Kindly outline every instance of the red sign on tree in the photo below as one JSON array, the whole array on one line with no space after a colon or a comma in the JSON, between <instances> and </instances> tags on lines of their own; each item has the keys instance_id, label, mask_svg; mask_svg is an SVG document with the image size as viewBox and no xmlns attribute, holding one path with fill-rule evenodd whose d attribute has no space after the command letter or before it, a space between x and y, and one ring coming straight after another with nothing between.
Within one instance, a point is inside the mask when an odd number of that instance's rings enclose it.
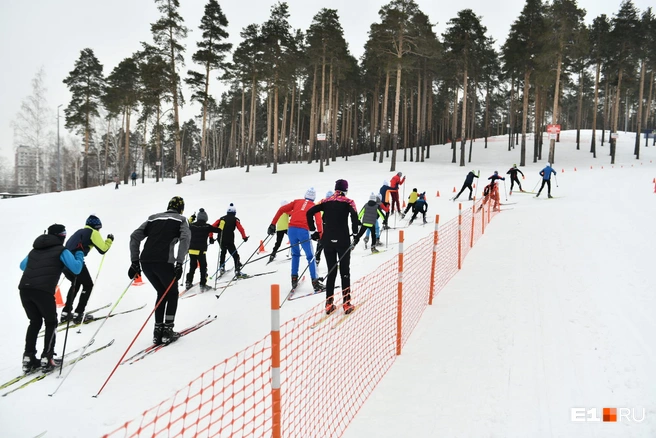
<instances>
[{"instance_id":1,"label":"red sign on tree","mask_svg":"<svg viewBox=\"0 0 656 438\"><path fill-rule=\"evenodd\" d=\"M547 126L547 132L551 134L559 134L560 132L561 126L559 125L554 125L550 124L548 125Z\"/></svg>"}]
</instances>

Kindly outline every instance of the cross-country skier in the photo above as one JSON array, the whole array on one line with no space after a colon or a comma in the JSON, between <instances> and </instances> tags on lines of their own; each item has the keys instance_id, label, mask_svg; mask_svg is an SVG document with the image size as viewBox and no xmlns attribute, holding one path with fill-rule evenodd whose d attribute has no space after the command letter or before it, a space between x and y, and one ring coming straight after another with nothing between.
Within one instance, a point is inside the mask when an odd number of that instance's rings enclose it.
<instances>
[{"instance_id":1,"label":"cross-country skier","mask_svg":"<svg viewBox=\"0 0 656 438\"><path fill-rule=\"evenodd\" d=\"M422 192L419 196L413 207L413 214L409 222L410 226L416 218L417 214L421 213L423 217L423 223L425 224L427 223L426 216L428 205L425 198L425 192Z\"/></svg>"},{"instance_id":2,"label":"cross-country skier","mask_svg":"<svg viewBox=\"0 0 656 438\"><path fill-rule=\"evenodd\" d=\"M55 292L57 284L64 268L68 269L75 275L80 273L84 265L84 253L81 247L74 249L74 254L63 246L66 235L66 230L63 224L53 224L48 229L47 233L37 237L29 254L20 262L20 267L23 272L19 285L21 303L30 322L26 332L24 353L22 362L23 372L29 372L39 367L48 370L54 369L58 364L53 360L56 333L57 319ZM38 334L42 326L45 321L45 329L44 346L40 361L36 357L36 345Z\"/></svg>"},{"instance_id":3,"label":"cross-country skier","mask_svg":"<svg viewBox=\"0 0 656 438\"><path fill-rule=\"evenodd\" d=\"M232 202L227 209L227 214L216 221L211 225L221 229L221 234L219 239L220 247L220 273L222 276L225 272L225 262L227 253L231 254L234 262L235 276L237 277L241 276L241 271L242 265L240 262L240 257L238 253L234 242L236 229L240 232L243 242L247 242L248 238L240 221L236 216L236 208Z\"/></svg>"},{"instance_id":4,"label":"cross-country skier","mask_svg":"<svg viewBox=\"0 0 656 438\"><path fill-rule=\"evenodd\" d=\"M543 177L541 187L535 197L539 197L540 194L546 183L548 189L548 198L552 198L551 193L551 184L550 179L552 174L558 173L551 167L551 163L547 163L547 166L538 173Z\"/></svg>"},{"instance_id":5,"label":"cross-country skier","mask_svg":"<svg viewBox=\"0 0 656 438\"><path fill-rule=\"evenodd\" d=\"M188 253L189 253L189 271L186 277L186 289L190 289L193 285L193 280L197 266L199 266L200 274L200 287L202 291L210 288L207 285L207 263L206 254L208 247L208 237L213 233L222 233L219 228L207 224L208 218L207 212L201 207L194 221L189 224L191 235ZM210 243L214 243L214 239L210 237Z\"/></svg>"},{"instance_id":6,"label":"cross-country skier","mask_svg":"<svg viewBox=\"0 0 656 438\"><path fill-rule=\"evenodd\" d=\"M314 239L321 239L324 246L324 252L329 271L326 286L326 313L331 314L336 308L333 303L334 290L337 273L336 267L338 260L342 291L344 312L348 314L354 310L351 300L350 289L350 257L351 249L356 246L359 240L357 236L359 224L355 203L346 196L348 189L348 183L345 179L336 180L335 189L335 194L324 202L309 209L306 213L306 221ZM318 229L321 225L321 217L316 214L323 211L323 234L315 230L315 221ZM355 236L352 243L350 238L351 234ZM351 222L349 231L349 217Z\"/></svg>"},{"instance_id":7,"label":"cross-country skier","mask_svg":"<svg viewBox=\"0 0 656 438\"><path fill-rule=\"evenodd\" d=\"M356 238L359 240L366 231L370 231L372 235L371 253L376 253L380 252L376 249L377 241L376 229L377 220L379 216L384 220L384 214L379 210L376 194L372 192L367 203L363 207L358 214L358 218L362 224Z\"/></svg>"},{"instance_id":8,"label":"cross-country skier","mask_svg":"<svg viewBox=\"0 0 656 438\"><path fill-rule=\"evenodd\" d=\"M284 236L288 234L289 222L289 213L283 213L277 221L276 224L276 241L269 257L269 264L275 259L277 252L281 245L283 241ZM281 201L281 206L288 204L286 200Z\"/></svg>"},{"instance_id":9,"label":"cross-country skier","mask_svg":"<svg viewBox=\"0 0 656 438\"><path fill-rule=\"evenodd\" d=\"M392 200L391 201L391 213L394 214L395 212L401 213L401 208L399 202L399 190L400 186L405 182L405 178L402 173L403 172L399 172L395 175L394 175L390 181L390 185L391 189L390 192ZM396 204L396 211L395 209Z\"/></svg>"},{"instance_id":10,"label":"cross-country skier","mask_svg":"<svg viewBox=\"0 0 656 438\"><path fill-rule=\"evenodd\" d=\"M69 270L65 268L63 272L67 279L71 282L71 286L68 292L65 305L61 314L61 322L72 320L77 324L82 323L83 317L86 322L93 319L93 315L84 315L85 309L91 294L94 285L85 261L81 272L76 276ZM94 215L90 215L86 221L85 227L76 231L74 234L69 237L66 243L66 248L73 252L81 244L84 252L84 256L87 257L91 249L95 247L100 254L105 254L110 248L115 237L111 234L107 234L107 239L103 239L99 231L102 227L102 223L98 217ZM74 315L72 311L74 301L80 288L82 288L82 293L79 300Z\"/></svg>"},{"instance_id":11,"label":"cross-country skier","mask_svg":"<svg viewBox=\"0 0 656 438\"><path fill-rule=\"evenodd\" d=\"M315 251L315 257L317 264L319 264L323 250L323 246L320 239L317 242L317 247ZM324 198L317 203L321 203L326 201L325 200L333 196L334 192L335 191L329 190Z\"/></svg>"},{"instance_id":12,"label":"cross-country skier","mask_svg":"<svg viewBox=\"0 0 656 438\"><path fill-rule=\"evenodd\" d=\"M128 271L129 278L133 279L141 273L141 269L157 292L156 304L167 294L155 311L155 326L153 334L153 344L169 343L179 338L180 334L173 331L178 302L178 282L183 276L183 263L188 250L191 234L187 219L182 215L184 211L184 199L175 195L168 203L167 211L152 215L133 232L130 237L130 247L131 265ZM176 243L179 243L177 257L174 252ZM146 240L142 251L140 253L140 243Z\"/></svg>"},{"instance_id":13,"label":"cross-country skier","mask_svg":"<svg viewBox=\"0 0 656 438\"><path fill-rule=\"evenodd\" d=\"M514 164L512 168L510 168L506 173L510 175L511 179L510 193L512 194L513 189L516 182L521 192L525 192L524 191L521 186L521 184L518 177L518 173L522 175L523 178L524 176L523 172L519 169L518 168L516 164Z\"/></svg>"},{"instance_id":14,"label":"cross-country skier","mask_svg":"<svg viewBox=\"0 0 656 438\"><path fill-rule=\"evenodd\" d=\"M297 199L279 208L272 220L267 232L269 235L273 235L276 230L275 224L283 213L290 213L290 218L288 232L292 253L291 280L292 288L296 288L298 284L298 274L300 262L301 246L308 262L313 287L315 291L319 291L325 288L318 277L317 266L314 256L306 214L315 204L316 192L313 186L306 191L303 199ZM320 235L323 230L321 216L317 211L316 218Z\"/></svg>"},{"instance_id":15,"label":"cross-country skier","mask_svg":"<svg viewBox=\"0 0 656 438\"><path fill-rule=\"evenodd\" d=\"M458 199L465 189L468 188L470 193L469 194L469 200L472 200L472 196L473 190L472 186L474 178L479 178L479 174L478 176L473 170L468 173L461 189L458 193L453 199L454 201Z\"/></svg>"}]
</instances>

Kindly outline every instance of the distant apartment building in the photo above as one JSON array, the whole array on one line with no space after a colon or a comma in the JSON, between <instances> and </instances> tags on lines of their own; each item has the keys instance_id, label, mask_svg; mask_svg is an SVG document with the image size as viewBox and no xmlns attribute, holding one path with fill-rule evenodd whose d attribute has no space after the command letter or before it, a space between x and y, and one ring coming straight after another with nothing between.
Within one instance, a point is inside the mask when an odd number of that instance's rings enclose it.
<instances>
[{"instance_id":1,"label":"distant apartment building","mask_svg":"<svg viewBox=\"0 0 656 438\"><path fill-rule=\"evenodd\" d=\"M16 193L21 194L32 194L39 193L39 180L43 178L44 174L43 169L43 162L40 158L37 149L33 147L20 145L16 150L15 157L15 175Z\"/></svg>"}]
</instances>

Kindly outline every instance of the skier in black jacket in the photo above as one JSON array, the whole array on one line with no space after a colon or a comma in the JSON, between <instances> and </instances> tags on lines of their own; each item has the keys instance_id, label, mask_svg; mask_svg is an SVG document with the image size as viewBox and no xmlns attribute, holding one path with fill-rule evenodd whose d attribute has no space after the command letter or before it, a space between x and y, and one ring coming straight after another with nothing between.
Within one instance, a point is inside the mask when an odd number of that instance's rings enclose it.
<instances>
[{"instance_id":1,"label":"skier in black jacket","mask_svg":"<svg viewBox=\"0 0 656 438\"><path fill-rule=\"evenodd\" d=\"M461 189L457 195L453 198L453 201L457 200L458 198L463 192L467 187L470 191L468 200L472 200L472 193L473 191L472 186L474 178L478 178L480 176L476 174L475 174L473 170L468 173Z\"/></svg>"},{"instance_id":2,"label":"skier in black jacket","mask_svg":"<svg viewBox=\"0 0 656 438\"><path fill-rule=\"evenodd\" d=\"M55 292L57 284L64 268L68 269L74 274L79 274L84 264L84 253L81 247L75 249L74 254L63 246L66 235L66 230L64 226L59 224L53 224L48 229L48 233L37 237L33 244L33 248L28 255L20 264L20 268L24 271L19 284L21 302L30 321L25 338L25 348L23 356L23 372L29 372L40 366L45 370L54 369L58 364L53 360L57 323L57 314L55 298ZM39 331L45 320L45 328L44 347L40 361L36 359L36 343Z\"/></svg>"},{"instance_id":3,"label":"skier in black jacket","mask_svg":"<svg viewBox=\"0 0 656 438\"><path fill-rule=\"evenodd\" d=\"M64 274L71 283L71 286L67 294L66 302L61 314L61 322L72 320L77 324L82 323L83 317L85 321L94 319L92 315L84 315L85 309L91 294L94 284L85 262L81 272L76 276L69 269L64 269ZM91 215L87 218L85 227L76 231L74 234L69 237L66 243L66 248L73 252L81 243L86 258L91 250L94 246L100 254L105 254L110 248L115 237L111 234L107 234L107 239L103 239L99 231L102 227L102 223L96 215ZM78 292L82 286L82 293L79 300L74 315L72 312L73 304Z\"/></svg>"},{"instance_id":4,"label":"skier in black jacket","mask_svg":"<svg viewBox=\"0 0 656 438\"><path fill-rule=\"evenodd\" d=\"M240 232L243 242L247 242L248 238L240 221L236 216L236 208L232 202L227 210L227 214L213 223L212 226L217 227L221 230L221 236L216 238L220 244L220 273L222 276L225 272L225 266L226 254L230 254L233 258L235 270L235 277L241 276L241 268L240 257L237 251L234 241L236 228Z\"/></svg>"},{"instance_id":5,"label":"skier in black jacket","mask_svg":"<svg viewBox=\"0 0 656 438\"><path fill-rule=\"evenodd\" d=\"M140 274L142 265L144 273L157 292L156 304L167 294L155 311L155 324L153 340L154 344L168 343L176 340L181 335L173 330L179 295L177 280L181 279L183 272L183 263L188 250L191 235L187 219L182 215L184 210L184 200L178 196L174 196L169 202L166 212L153 214L130 235L130 247L131 265L128 271L129 278L133 279ZM146 238L143 250L140 255L140 242ZM175 256L175 246L179 242L178 251Z\"/></svg>"},{"instance_id":6,"label":"skier in black jacket","mask_svg":"<svg viewBox=\"0 0 656 438\"><path fill-rule=\"evenodd\" d=\"M336 266L339 259L339 271L341 276L344 313L350 314L355 308L351 303L350 288L350 251L359 241L357 236L360 223L358 219L354 201L346 197L348 189L348 183L345 179L336 180L334 196L311 208L306 212L307 224L313 240L321 239L329 272L326 285L326 313L331 314L336 308L333 304L335 281L337 274ZM316 231L314 215L319 212L323 212L323 235ZM350 237L351 233L355 237L352 244ZM349 231L349 215L351 223Z\"/></svg>"},{"instance_id":7,"label":"skier in black jacket","mask_svg":"<svg viewBox=\"0 0 656 438\"><path fill-rule=\"evenodd\" d=\"M200 208L195 221L190 223L191 238L189 248L189 271L186 277L186 290L190 289L193 285L193 280L197 266L200 268L200 287L202 291L210 288L207 285L207 263L206 254L208 247L208 236L212 233L222 233L219 228L207 224L208 215L204 209ZM214 243L213 237L210 237L210 244Z\"/></svg>"},{"instance_id":8,"label":"skier in black jacket","mask_svg":"<svg viewBox=\"0 0 656 438\"><path fill-rule=\"evenodd\" d=\"M518 173L522 175L523 179L525 177L524 176L523 172L519 169L518 169L516 164L514 164L512 168L510 168L507 172L510 176L511 177L511 181L510 194L513 194L512 193L515 181L516 182L521 192L525 192L524 191L521 186L521 184L518 177Z\"/></svg>"}]
</instances>

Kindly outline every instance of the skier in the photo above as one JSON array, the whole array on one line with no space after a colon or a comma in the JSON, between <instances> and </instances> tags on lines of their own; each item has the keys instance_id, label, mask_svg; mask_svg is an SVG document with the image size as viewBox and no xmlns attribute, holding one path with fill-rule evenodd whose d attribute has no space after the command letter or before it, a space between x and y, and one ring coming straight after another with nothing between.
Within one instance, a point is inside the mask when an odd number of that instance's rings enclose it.
<instances>
[{"instance_id":1,"label":"skier","mask_svg":"<svg viewBox=\"0 0 656 438\"><path fill-rule=\"evenodd\" d=\"M192 216L194 219L189 226L191 234L189 248L189 272L187 273L185 286L188 291L193 285L193 280L197 266L199 266L200 274L200 289L203 290L211 289L207 286L207 263L206 254L208 247L208 236L211 233L222 233L219 228L207 224L208 219L208 215L204 209L200 208L196 217ZM210 237L210 244L214 242L214 238Z\"/></svg>"},{"instance_id":2,"label":"skier","mask_svg":"<svg viewBox=\"0 0 656 438\"><path fill-rule=\"evenodd\" d=\"M177 281L181 279L183 274L183 263L188 250L191 234L187 219L182 215L184 211L184 199L175 195L168 203L167 211L152 215L133 232L130 237L130 245L131 265L128 271L128 276L132 279L141 274L142 266L144 273L157 292L156 304L162 301L155 311L155 325L153 335L153 343L157 345L172 342L179 338L180 334L173 331L178 302L178 286ZM140 255L140 242L146 238L143 250ZM177 257L174 253L175 243L179 243Z\"/></svg>"},{"instance_id":3,"label":"skier","mask_svg":"<svg viewBox=\"0 0 656 438\"><path fill-rule=\"evenodd\" d=\"M386 215L389 211L389 204L381 202L379 193L376 197L376 201L378 208L379 215L383 218L384 226L386 226L385 219L386 221ZM377 220L375 223L374 230L377 241L376 244L371 246L381 246L382 244L380 237L380 227ZM365 247L366 250L370 236L371 232L370 229L366 229L364 237Z\"/></svg>"},{"instance_id":4,"label":"skier","mask_svg":"<svg viewBox=\"0 0 656 438\"><path fill-rule=\"evenodd\" d=\"M551 163L547 163L547 166L538 173L543 177L541 187L535 197L539 197L540 194L546 183L548 189L548 198L552 198L551 193L551 184L550 179L552 174L558 173L551 167Z\"/></svg>"},{"instance_id":5,"label":"skier","mask_svg":"<svg viewBox=\"0 0 656 438\"><path fill-rule=\"evenodd\" d=\"M315 257L317 264L320 262L321 255L323 251L323 246L321 242L321 240L317 241L317 248L315 252ZM325 198L324 198L317 203L320 203L325 202L328 198L332 197L334 193L331 189L326 194Z\"/></svg>"},{"instance_id":6,"label":"skier","mask_svg":"<svg viewBox=\"0 0 656 438\"><path fill-rule=\"evenodd\" d=\"M376 253L380 252L376 248L377 242L376 227L378 216L384 219L384 216L378 207L377 196L376 194L372 192L367 203L363 206L358 215L358 219L362 223L356 238L358 241L366 231L370 231L372 235L371 253Z\"/></svg>"},{"instance_id":7,"label":"skier","mask_svg":"<svg viewBox=\"0 0 656 438\"><path fill-rule=\"evenodd\" d=\"M324 246L324 250L329 272L326 285L326 303L325 310L327 315L333 313L336 309L333 303L334 290L337 273L336 267L338 259L343 299L343 309L346 314L350 314L355 309L351 303L350 286L350 251L359 242L358 233L359 221L357 217L357 211L354 202L346 196L348 189L348 181L339 178L335 185L335 194L324 202L311 208L305 213L307 223L313 239L321 239ZM323 211L323 233L315 230L315 220L317 229L321 227L321 219L316 215ZM349 233L349 215L351 222L351 233ZM351 244L350 234L355 236Z\"/></svg>"},{"instance_id":8,"label":"skier","mask_svg":"<svg viewBox=\"0 0 656 438\"><path fill-rule=\"evenodd\" d=\"M399 188L405 181L405 176L404 178L402 172L398 172L397 174L393 176L390 182L391 192L390 190L392 200L391 203L391 213L394 214L395 212L395 204L396 206L396 212L401 213L401 208L399 204L399 193L398 195Z\"/></svg>"},{"instance_id":9,"label":"skier","mask_svg":"<svg viewBox=\"0 0 656 438\"><path fill-rule=\"evenodd\" d=\"M26 332L24 352L22 362L23 371L27 373L39 367L46 371L54 369L58 364L54 359L54 351L57 321L57 314L55 298L55 292L57 284L64 268L68 269L75 275L80 273L84 265L84 253L81 248L76 248L73 253L63 246L66 233L65 225L53 224L48 229L47 233L36 238L33 244L33 248L20 264L20 268L23 272L19 285L21 303L30 322ZM43 322L45 322L44 348L40 360L36 358L37 351L36 346L37 338Z\"/></svg>"},{"instance_id":10,"label":"skier","mask_svg":"<svg viewBox=\"0 0 656 438\"><path fill-rule=\"evenodd\" d=\"M85 263L80 273L76 275L69 270L65 268L63 272L67 279L71 282L71 286L68 292L65 305L61 314L61 322L72 321L76 324L80 324L84 321L88 321L93 319L93 315L84 315L85 309L91 294L94 285L91 276ZM66 243L66 248L72 252L81 245L86 259L90 251L94 246L100 254L104 254L109 250L112 245L114 238L113 234L107 234L107 239L103 239L99 231L102 227L102 223L98 217L92 214L87 219L84 228L78 230L72 235L71 235ZM82 288L82 293L79 300L74 315L72 311L74 301L81 286Z\"/></svg>"},{"instance_id":11,"label":"skier","mask_svg":"<svg viewBox=\"0 0 656 438\"><path fill-rule=\"evenodd\" d=\"M235 277L241 276L241 270L242 266L240 262L240 257L237 251L234 241L236 228L240 232L243 242L247 242L248 238L240 221L236 216L236 209L233 203L230 203L226 215L214 222L211 226L221 228L221 235L219 240L220 246L220 275L225 274L225 263L227 251L233 257L235 272Z\"/></svg>"},{"instance_id":12,"label":"skier","mask_svg":"<svg viewBox=\"0 0 656 438\"><path fill-rule=\"evenodd\" d=\"M405 217L408 212L412 207L416 201L419 195L417 191L417 188L413 188L413 190L408 198L408 203L406 207L402 213L401 214L402 218L406 218Z\"/></svg>"},{"instance_id":13,"label":"skier","mask_svg":"<svg viewBox=\"0 0 656 438\"><path fill-rule=\"evenodd\" d=\"M426 224L427 222L426 218L426 214L428 207L425 197L425 192L422 192L419 196L413 207L413 214L408 224L411 225L415 219L418 213L421 213L423 217L423 223Z\"/></svg>"},{"instance_id":14,"label":"skier","mask_svg":"<svg viewBox=\"0 0 656 438\"><path fill-rule=\"evenodd\" d=\"M133 171L131 175L132 185L132 186L136 186L137 184L137 175L136 171Z\"/></svg>"},{"instance_id":15,"label":"skier","mask_svg":"<svg viewBox=\"0 0 656 438\"><path fill-rule=\"evenodd\" d=\"M495 181L498 179L504 179L502 178L496 178L489 183L484 189L483 193L484 197L481 205L477 211L480 211L484 206L490 199L494 201L493 210L496 211L500 211L500 198L498 186Z\"/></svg>"},{"instance_id":16,"label":"skier","mask_svg":"<svg viewBox=\"0 0 656 438\"><path fill-rule=\"evenodd\" d=\"M387 192L391 190L391 188L388 181L386 180L385 180L379 191L381 196L381 198L384 202L388 202L387 199Z\"/></svg>"},{"instance_id":17,"label":"skier","mask_svg":"<svg viewBox=\"0 0 656 438\"><path fill-rule=\"evenodd\" d=\"M302 246L308 262L313 288L316 292L325 289L325 287L318 277L317 268L309 232L307 220L305 216L307 211L315 206L314 201L316 197L315 189L312 187L307 190L303 199L298 199L280 207L272 220L267 232L269 235L273 235L276 230L275 224L281 215L285 213L290 215L288 234L291 246L292 255L291 278L292 288L296 288L298 284L298 273ZM316 217L320 234L323 232L321 215L317 212Z\"/></svg>"},{"instance_id":18,"label":"skier","mask_svg":"<svg viewBox=\"0 0 656 438\"><path fill-rule=\"evenodd\" d=\"M491 181L491 184L496 182L497 180L501 180L505 181L505 177L503 177L499 176L498 171L494 171L494 174L489 177L488 180Z\"/></svg>"},{"instance_id":19,"label":"skier","mask_svg":"<svg viewBox=\"0 0 656 438\"><path fill-rule=\"evenodd\" d=\"M512 168L510 168L506 173L510 175L511 178L511 182L510 193L511 195L516 181L521 193L525 191L521 188L521 184L518 178L518 173L522 175L523 179L525 177L524 176L523 172L519 169L518 169L516 164L514 164Z\"/></svg>"},{"instance_id":20,"label":"skier","mask_svg":"<svg viewBox=\"0 0 656 438\"><path fill-rule=\"evenodd\" d=\"M472 196L473 190L472 186L474 178L479 178L479 174L478 176L473 170L468 173L461 189L458 193L453 199L453 201L457 200L466 188L468 188L470 192L468 200L472 200Z\"/></svg>"},{"instance_id":21,"label":"skier","mask_svg":"<svg viewBox=\"0 0 656 438\"><path fill-rule=\"evenodd\" d=\"M276 223L276 241L269 257L269 264L276 258L276 254L282 243L285 235L288 234L289 222L289 213L282 213L280 217ZM289 203L286 200L281 201L281 207Z\"/></svg>"}]
</instances>

